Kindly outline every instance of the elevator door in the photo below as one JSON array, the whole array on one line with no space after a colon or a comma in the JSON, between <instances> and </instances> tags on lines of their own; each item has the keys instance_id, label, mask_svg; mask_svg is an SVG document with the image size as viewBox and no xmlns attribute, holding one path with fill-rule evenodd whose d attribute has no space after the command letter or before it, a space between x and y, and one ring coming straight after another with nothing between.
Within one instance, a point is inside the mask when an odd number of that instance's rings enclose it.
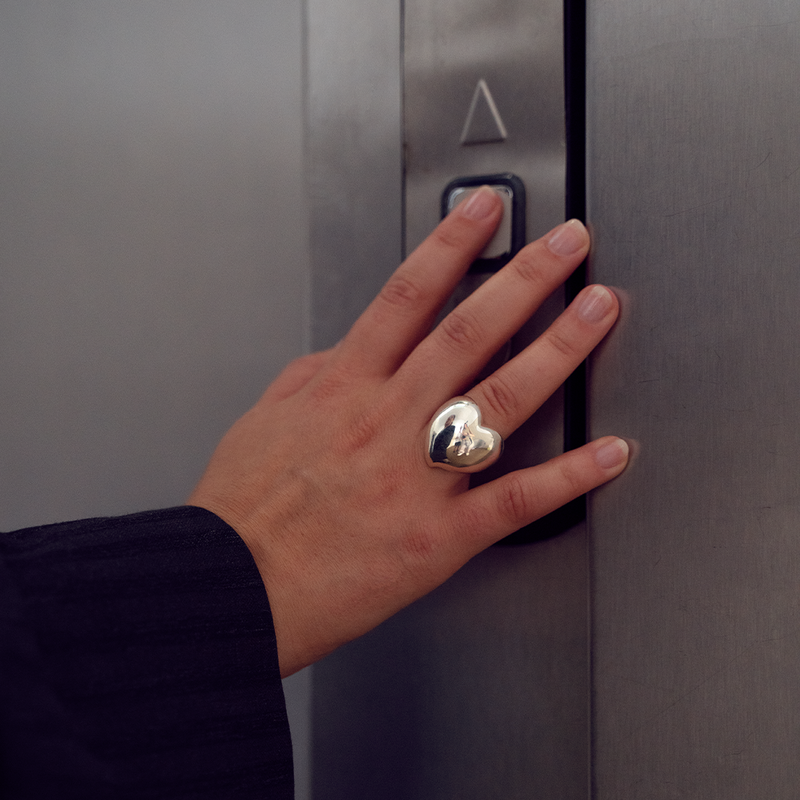
<instances>
[{"instance_id":1,"label":"elevator door","mask_svg":"<svg viewBox=\"0 0 800 800\"><path fill-rule=\"evenodd\" d=\"M706 3L660 0L633 4L619 0L589 2L589 215L594 237L592 277L619 287L623 307L621 321L593 364L590 426L596 436L612 431L632 438L635 456L625 475L591 501L595 798L796 799L800 785L800 636L800 346L800 45L800 13L795 4L776 0L716 0Z\"/></svg>"}]
</instances>

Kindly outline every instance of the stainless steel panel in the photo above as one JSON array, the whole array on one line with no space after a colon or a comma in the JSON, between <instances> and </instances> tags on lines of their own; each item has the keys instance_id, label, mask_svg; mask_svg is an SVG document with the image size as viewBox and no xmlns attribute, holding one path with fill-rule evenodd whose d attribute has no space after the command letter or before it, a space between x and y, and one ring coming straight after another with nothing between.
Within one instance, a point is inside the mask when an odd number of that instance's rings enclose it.
<instances>
[{"instance_id":1,"label":"stainless steel panel","mask_svg":"<svg viewBox=\"0 0 800 800\"><path fill-rule=\"evenodd\" d=\"M315 797L331 800L358 798L389 800L484 800L488 798L574 800L587 797L588 754L586 585L575 565L586 561L586 542L582 531L574 530L557 539L517 548L494 548L473 560L444 586L360 640L333 654L315 667L314 774Z\"/></svg>"},{"instance_id":2,"label":"stainless steel panel","mask_svg":"<svg viewBox=\"0 0 800 800\"><path fill-rule=\"evenodd\" d=\"M305 0L306 113L305 148L309 211L311 267L311 338L313 350L330 347L340 339L401 260L402 192L400 43L400 7L396 4L377 4L368 0ZM338 680L335 663L326 661L302 673L313 684L311 776L315 783L314 796L331 800L338 796L353 798L352 794L337 795L329 791L330 774L345 744L352 735L347 715L326 723L323 712L343 693L351 690L355 668ZM354 715L364 708L365 695L350 709Z\"/></svg>"},{"instance_id":3,"label":"stainless steel panel","mask_svg":"<svg viewBox=\"0 0 800 800\"><path fill-rule=\"evenodd\" d=\"M439 220L439 196L449 181L457 176L513 172L524 180L528 194L528 235L533 239L563 220L565 200L565 144L562 9L560 2L537 0L406 0L404 48L404 111L406 195L406 249L413 249ZM501 141L463 145L461 140L475 92L481 80L487 86L508 135Z\"/></svg>"},{"instance_id":4,"label":"stainless steel panel","mask_svg":"<svg viewBox=\"0 0 800 800\"><path fill-rule=\"evenodd\" d=\"M400 6L393 4L376 4L367 0L307 0L307 115L306 148L309 199L311 211L312 293L312 338L315 349L332 346L343 335L401 261L402 198Z\"/></svg>"},{"instance_id":5,"label":"stainless steel panel","mask_svg":"<svg viewBox=\"0 0 800 800\"><path fill-rule=\"evenodd\" d=\"M511 172L521 177L527 188L527 237L529 242L564 220L566 163L562 3L552 0L437 0L406 0L404 48L405 238L407 252L417 246L439 220L439 197L453 177ZM563 450L563 396L559 392L541 411L536 422L525 427L508 442L501 468L507 470L543 461ZM475 98L488 88L493 110L502 122L502 140L463 144ZM511 355L525 347L564 306L563 292L557 292L537 317L512 342Z\"/></svg>"},{"instance_id":6,"label":"stainless steel panel","mask_svg":"<svg viewBox=\"0 0 800 800\"><path fill-rule=\"evenodd\" d=\"M588 787L588 682L586 538L581 526L560 538L520 548L496 548L474 559L446 585L370 634L314 666L314 796L328 800L375 797L382 800L584 798ZM512 170L526 179L529 196L529 238L564 219L564 123L560 4L509 2L406 2L405 6L405 147L407 244L414 246L438 221L440 194L453 176ZM390 110L380 92L399 99L401 25L378 5L311 3L309 55L315 65L309 76L312 208L317 343L334 342L393 265L386 257L401 225L401 186L379 177L399 164L399 104ZM503 143L459 144L478 79L485 79L509 134ZM553 423L549 452L561 448L559 400L543 412ZM392 185L397 187L397 208L387 208ZM550 314L562 303L555 297Z\"/></svg>"},{"instance_id":7,"label":"stainless steel panel","mask_svg":"<svg viewBox=\"0 0 800 800\"><path fill-rule=\"evenodd\" d=\"M797 798L800 781L800 733L796 710L800 702L800 424L800 315L800 16L796 4L774 0L657 1L589 0L590 218L594 233L593 278L620 287L623 319L593 364L592 434L619 433L634 439L636 455L626 474L594 497L591 512L595 795L598 800L660 798Z\"/></svg>"}]
</instances>

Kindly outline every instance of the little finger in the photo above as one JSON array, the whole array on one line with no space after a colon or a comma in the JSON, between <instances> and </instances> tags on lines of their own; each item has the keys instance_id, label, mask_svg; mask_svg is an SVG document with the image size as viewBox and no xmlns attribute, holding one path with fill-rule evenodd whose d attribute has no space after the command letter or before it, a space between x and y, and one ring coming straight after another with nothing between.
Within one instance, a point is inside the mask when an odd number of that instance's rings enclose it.
<instances>
[{"instance_id":1,"label":"little finger","mask_svg":"<svg viewBox=\"0 0 800 800\"><path fill-rule=\"evenodd\" d=\"M495 480L469 490L452 500L453 505L446 517L451 523L447 536L449 544L458 551L457 557L465 561L492 544L617 476L623 471L628 461L629 448L624 439L608 436L558 456L540 465L507 474Z\"/></svg>"}]
</instances>

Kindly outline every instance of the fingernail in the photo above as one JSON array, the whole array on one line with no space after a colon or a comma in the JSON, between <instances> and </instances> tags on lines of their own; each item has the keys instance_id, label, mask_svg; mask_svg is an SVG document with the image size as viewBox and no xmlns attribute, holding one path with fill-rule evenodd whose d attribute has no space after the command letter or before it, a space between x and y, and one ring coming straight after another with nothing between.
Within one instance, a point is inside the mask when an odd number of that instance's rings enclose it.
<instances>
[{"instance_id":1,"label":"fingernail","mask_svg":"<svg viewBox=\"0 0 800 800\"><path fill-rule=\"evenodd\" d=\"M629 453L629 446L625 440L618 438L614 439L602 445L596 452L595 456L597 465L604 469L611 469L616 468L627 461Z\"/></svg>"},{"instance_id":2,"label":"fingernail","mask_svg":"<svg viewBox=\"0 0 800 800\"><path fill-rule=\"evenodd\" d=\"M487 186L482 186L476 191L465 201L458 206L463 216L470 220L477 221L486 218L493 212L496 207L497 201L497 195L495 191Z\"/></svg>"},{"instance_id":3,"label":"fingernail","mask_svg":"<svg viewBox=\"0 0 800 800\"><path fill-rule=\"evenodd\" d=\"M613 297L610 291L603 286L597 285L592 287L580 297L580 299L577 311L579 318L586 322L593 324L601 322L611 310L613 306Z\"/></svg>"},{"instance_id":4,"label":"fingernail","mask_svg":"<svg viewBox=\"0 0 800 800\"><path fill-rule=\"evenodd\" d=\"M574 254L585 246L588 240L588 234L582 223L578 219L573 219L557 227L551 235L547 243L548 249L556 255L563 256L568 256Z\"/></svg>"}]
</instances>

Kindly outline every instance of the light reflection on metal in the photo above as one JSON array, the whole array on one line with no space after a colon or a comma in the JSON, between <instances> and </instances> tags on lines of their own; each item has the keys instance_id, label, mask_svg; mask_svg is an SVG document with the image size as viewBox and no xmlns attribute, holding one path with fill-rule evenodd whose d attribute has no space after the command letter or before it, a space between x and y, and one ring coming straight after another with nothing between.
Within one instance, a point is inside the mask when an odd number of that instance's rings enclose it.
<instances>
[{"instance_id":1,"label":"light reflection on metal","mask_svg":"<svg viewBox=\"0 0 800 800\"><path fill-rule=\"evenodd\" d=\"M507 138L507 131L485 79L480 78L476 86L461 136L460 143L465 145L501 142Z\"/></svg>"}]
</instances>

